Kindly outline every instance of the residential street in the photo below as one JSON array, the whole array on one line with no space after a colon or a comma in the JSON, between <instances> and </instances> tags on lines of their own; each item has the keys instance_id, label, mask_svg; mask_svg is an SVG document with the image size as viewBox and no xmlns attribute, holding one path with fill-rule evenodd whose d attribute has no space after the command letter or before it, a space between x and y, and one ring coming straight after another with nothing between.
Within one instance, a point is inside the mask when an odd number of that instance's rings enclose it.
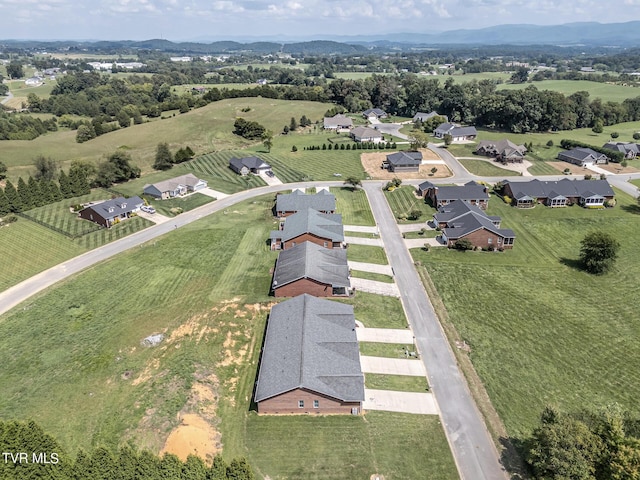
<instances>
[{"instance_id":1,"label":"residential street","mask_svg":"<svg viewBox=\"0 0 640 480\"><path fill-rule=\"evenodd\" d=\"M467 387L466 381L459 370L454 355L444 334L419 277L414 267L412 258L405 246L399 229L381 189L382 182L366 182L364 186L386 250L388 259L395 272L395 279L401 293L401 299L409 322L413 330L420 355L427 372L430 385L439 407L445 431L451 445L461 478L468 480L494 480L508 477L498 459L498 453Z\"/></svg>"}]
</instances>

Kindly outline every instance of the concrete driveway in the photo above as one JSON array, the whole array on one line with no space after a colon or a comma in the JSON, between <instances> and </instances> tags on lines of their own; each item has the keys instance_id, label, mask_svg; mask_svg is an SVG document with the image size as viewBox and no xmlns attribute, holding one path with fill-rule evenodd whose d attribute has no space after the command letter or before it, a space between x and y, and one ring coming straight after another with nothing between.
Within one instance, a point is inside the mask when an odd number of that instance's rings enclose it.
<instances>
[{"instance_id":1,"label":"concrete driveway","mask_svg":"<svg viewBox=\"0 0 640 480\"><path fill-rule=\"evenodd\" d=\"M259 175L269 186L280 185L284 183L276 176L275 175L271 177L265 174L267 173L264 172L260 172Z\"/></svg>"},{"instance_id":2,"label":"concrete driveway","mask_svg":"<svg viewBox=\"0 0 640 480\"><path fill-rule=\"evenodd\" d=\"M365 399L363 406L363 410L375 410L417 414L437 415L439 413L434 395L430 393L405 392L382 390L365 389Z\"/></svg>"},{"instance_id":3,"label":"concrete driveway","mask_svg":"<svg viewBox=\"0 0 640 480\"><path fill-rule=\"evenodd\" d=\"M138 217L139 216L155 223L156 224L160 224L168 221L172 219L171 218L161 214L157 213L151 214L143 211L139 211L138 213L137 211Z\"/></svg>"},{"instance_id":4,"label":"concrete driveway","mask_svg":"<svg viewBox=\"0 0 640 480\"><path fill-rule=\"evenodd\" d=\"M229 195L212 189L207 187L198 191L198 192L210 197L217 199L222 199L228 197Z\"/></svg>"},{"instance_id":5,"label":"concrete driveway","mask_svg":"<svg viewBox=\"0 0 640 480\"><path fill-rule=\"evenodd\" d=\"M377 227L373 226L364 226L348 225L344 225L344 230L348 232L354 232L365 233L378 234L378 230Z\"/></svg>"},{"instance_id":6,"label":"concrete driveway","mask_svg":"<svg viewBox=\"0 0 640 480\"><path fill-rule=\"evenodd\" d=\"M434 228L427 223L425 222L421 222L423 223L405 224L398 224L398 226L399 230L403 233L408 232L413 232L422 230L423 228L427 230L434 230Z\"/></svg>"},{"instance_id":7,"label":"concrete driveway","mask_svg":"<svg viewBox=\"0 0 640 480\"><path fill-rule=\"evenodd\" d=\"M367 328L359 325L356 329L357 338L359 342L365 342L388 343L413 345L414 340L413 332L409 329Z\"/></svg>"},{"instance_id":8,"label":"concrete driveway","mask_svg":"<svg viewBox=\"0 0 640 480\"><path fill-rule=\"evenodd\" d=\"M446 246L436 238L424 238L422 239L404 239L405 246L409 249L416 248L422 248L426 243L432 247L442 247Z\"/></svg>"},{"instance_id":9,"label":"concrete driveway","mask_svg":"<svg viewBox=\"0 0 640 480\"><path fill-rule=\"evenodd\" d=\"M412 376L417 376L426 377L427 373L423 362L416 359L401 359L381 357L363 356L361 354L360 358L362 370L365 373Z\"/></svg>"},{"instance_id":10,"label":"concrete driveway","mask_svg":"<svg viewBox=\"0 0 640 480\"><path fill-rule=\"evenodd\" d=\"M372 293L387 296L400 297L400 293L396 284L376 281L360 278L350 277L351 286L357 290L369 293Z\"/></svg>"},{"instance_id":11,"label":"concrete driveway","mask_svg":"<svg viewBox=\"0 0 640 480\"><path fill-rule=\"evenodd\" d=\"M393 272L391 266L387 265L383 265L367 263L360 262L348 261L349 269L355 270L374 273L385 274L393 277Z\"/></svg>"}]
</instances>

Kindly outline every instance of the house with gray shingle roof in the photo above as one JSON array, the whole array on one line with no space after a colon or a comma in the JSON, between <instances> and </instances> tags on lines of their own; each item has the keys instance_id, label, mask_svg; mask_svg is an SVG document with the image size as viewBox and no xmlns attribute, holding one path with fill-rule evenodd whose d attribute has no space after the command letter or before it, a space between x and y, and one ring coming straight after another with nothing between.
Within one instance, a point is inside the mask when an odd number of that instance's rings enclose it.
<instances>
[{"instance_id":1,"label":"house with gray shingle roof","mask_svg":"<svg viewBox=\"0 0 640 480\"><path fill-rule=\"evenodd\" d=\"M570 163L584 167L595 164L605 164L608 162L609 158L605 155L588 148L578 147L565 151L559 152L557 158Z\"/></svg>"},{"instance_id":2,"label":"house with gray shingle roof","mask_svg":"<svg viewBox=\"0 0 640 480\"><path fill-rule=\"evenodd\" d=\"M419 121L424 122L434 117L439 117L443 118L445 122L448 122L448 118L446 115L442 115L436 112L437 111L433 111L429 113L418 112L413 116L412 121L415 123Z\"/></svg>"},{"instance_id":3,"label":"house with gray shingle roof","mask_svg":"<svg viewBox=\"0 0 640 480\"><path fill-rule=\"evenodd\" d=\"M364 376L361 368L358 344L355 331L356 325L352 306L317 298L305 294L273 306L268 318L254 398L259 413L276 414L361 414L364 398Z\"/></svg>"},{"instance_id":4,"label":"house with gray shingle roof","mask_svg":"<svg viewBox=\"0 0 640 480\"><path fill-rule=\"evenodd\" d=\"M207 187L207 182L190 173L185 175L180 176L152 184L148 184L143 187L144 194L146 194L158 199L166 199L185 195L188 193L197 191Z\"/></svg>"},{"instance_id":5,"label":"house with gray shingle roof","mask_svg":"<svg viewBox=\"0 0 640 480\"><path fill-rule=\"evenodd\" d=\"M504 181L503 194L511 198L514 205L520 208L532 208L539 202L550 207L560 207L575 204L590 208L599 208L604 206L606 202L614 198L614 193L607 180L570 180L566 178L559 181L543 181L536 179L528 181Z\"/></svg>"},{"instance_id":6,"label":"house with gray shingle roof","mask_svg":"<svg viewBox=\"0 0 640 480\"><path fill-rule=\"evenodd\" d=\"M453 142L457 142L470 140L474 140L477 136L477 129L473 126L463 126L452 123L443 123L434 130L434 137L443 139L447 134L451 135Z\"/></svg>"},{"instance_id":7,"label":"house with gray shingle roof","mask_svg":"<svg viewBox=\"0 0 640 480\"><path fill-rule=\"evenodd\" d=\"M469 240L473 246L485 249L512 249L515 241L515 234L512 230L500 228L501 217L487 215L483 210L462 200L456 200L449 204L438 206L438 211L434 216L434 223L441 228L443 242L450 247L454 247L456 242L463 239Z\"/></svg>"},{"instance_id":8,"label":"house with gray shingle roof","mask_svg":"<svg viewBox=\"0 0 640 480\"><path fill-rule=\"evenodd\" d=\"M506 138L497 142L485 140L480 141L474 153L495 158L498 161L505 163L522 163L527 152L527 148L523 145L517 145Z\"/></svg>"},{"instance_id":9,"label":"house with gray shingle roof","mask_svg":"<svg viewBox=\"0 0 640 480\"><path fill-rule=\"evenodd\" d=\"M337 114L332 117L324 117L323 124L323 128L326 130L334 130L337 132L348 132L353 126L353 122L351 118L346 116L342 114Z\"/></svg>"},{"instance_id":10,"label":"house with gray shingle roof","mask_svg":"<svg viewBox=\"0 0 640 480\"><path fill-rule=\"evenodd\" d=\"M385 140L381 132L373 128L363 126L359 126L351 129L350 135L354 141L359 142L366 142L379 143Z\"/></svg>"},{"instance_id":11,"label":"house with gray shingle roof","mask_svg":"<svg viewBox=\"0 0 640 480\"><path fill-rule=\"evenodd\" d=\"M422 161L422 152L402 151L390 154L386 156L386 160L382 164L382 168L386 168L391 172L418 172Z\"/></svg>"},{"instance_id":12,"label":"house with gray shingle roof","mask_svg":"<svg viewBox=\"0 0 640 480\"><path fill-rule=\"evenodd\" d=\"M114 224L118 223L122 220L129 218L134 213L138 211L144 204L144 200L137 196L128 198L120 197L102 202L92 204L83 209L78 213L79 217L96 223L104 227L109 228Z\"/></svg>"},{"instance_id":13,"label":"house with gray shingle roof","mask_svg":"<svg viewBox=\"0 0 640 480\"><path fill-rule=\"evenodd\" d=\"M363 116L366 118L386 118L388 115L385 111L379 108L370 108L372 109L368 109L363 112Z\"/></svg>"},{"instance_id":14,"label":"house with gray shingle roof","mask_svg":"<svg viewBox=\"0 0 640 480\"><path fill-rule=\"evenodd\" d=\"M487 186L471 181L461 186L438 186L426 180L418 186L417 195L424 197L430 201L432 206L437 207L448 204L456 200L463 200L470 204L479 206L483 210L487 208L489 197Z\"/></svg>"},{"instance_id":15,"label":"house with gray shingle roof","mask_svg":"<svg viewBox=\"0 0 640 480\"><path fill-rule=\"evenodd\" d=\"M304 242L312 242L322 247L331 249L336 248L344 248L344 229L342 223L342 216L339 214L325 214L311 208L307 208L287 217L281 224L280 230L275 230L270 233L270 240L271 250L285 250L296 246Z\"/></svg>"},{"instance_id":16,"label":"house with gray shingle roof","mask_svg":"<svg viewBox=\"0 0 640 480\"><path fill-rule=\"evenodd\" d=\"M273 278L272 287L275 297L292 297L305 293L319 297L348 296L350 292L349 267L347 261L347 252L343 249L328 249L311 242L305 242L294 247L280 252L277 260Z\"/></svg>"},{"instance_id":17,"label":"house with gray shingle roof","mask_svg":"<svg viewBox=\"0 0 640 480\"><path fill-rule=\"evenodd\" d=\"M277 217L286 217L300 211L310 208L326 214L335 213L336 207L336 201L335 196L325 189L321 189L315 194L306 194L298 189L289 194L277 194L276 201L275 212Z\"/></svg>"},{"instance_id":18,"label":"house with gray shingle roof","mask_svg":"<svg viewBox=\"0 0 640 480\"><path fill-rule=\"evenodd\" d=\"M254 156L249 157L239 158L234 157L229 160L229 166L234 172L244 176L250 173L257 174L270 170L271 166L265 162L261 158Z\"/></svg>"},{"instance_id":19,"label":"house with gray shingle roof","mask_svg":"<svg viewBox=\"0 0 640 480\"><path fill-rule=\"evenodd\" d=\"M623 153L627 159L635 158L636 156L640 154L640 144L629 142L609 142L605 144L604 143L603 148Z\"/></svg>"}]
</instances>

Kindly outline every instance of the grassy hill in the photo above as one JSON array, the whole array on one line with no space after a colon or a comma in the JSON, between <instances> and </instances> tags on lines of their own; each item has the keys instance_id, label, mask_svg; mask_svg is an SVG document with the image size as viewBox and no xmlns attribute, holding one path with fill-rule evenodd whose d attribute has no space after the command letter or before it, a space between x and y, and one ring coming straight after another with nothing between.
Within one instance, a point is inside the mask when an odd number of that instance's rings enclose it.
<instances>
[{"instance_id":1,"label":"grassy hill","mask_svg":"<svg viewBox=\"0 0 640 480\"><path fill-rule=\"evenodd\" d=\"M31 141L5 141L1 142L0 161L9 166L9 178L13 179L19 176L26 176L34 169L30 166L37 155L51 156L66 168L74 160L97 161L121 147L127 149L136 164L142 168L143 174L151 171L157 144L166 141L173 150L188 144L198 155L214 151L246 147L252 143L232 133L234 120L239 117L258 122L276 133L281 131L284 125L288 125L292 116L298 120L304 114L313 121L320 120L330 105L316 102L278 100L261 98L239 98L218 101L187 113L134 126L104 135L83 144L75 143L75 131L63 131L45 135Z\"/></svg>"}]
</instances>

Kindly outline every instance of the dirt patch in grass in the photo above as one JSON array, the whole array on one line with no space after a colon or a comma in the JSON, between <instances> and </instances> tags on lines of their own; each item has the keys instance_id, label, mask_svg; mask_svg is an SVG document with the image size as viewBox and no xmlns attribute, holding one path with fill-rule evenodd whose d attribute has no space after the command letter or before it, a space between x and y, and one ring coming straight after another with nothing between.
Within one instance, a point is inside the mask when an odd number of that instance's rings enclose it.
<instances>
[{"instance_id":1,"label":"dirt patch in grass","mask_svg":"<svg viewBox=\"0 0 640 480\"><path fill-rule=\"evenodd\" d=\"M141 373L138 377L133 380L132 385L136 386L145 382L152 378L152 377L158 369L160 365L160 362L158 358L153 358Z\"/></svg>"},{"instance_id":2,"label":"dirt patch in grass","mask_svg":"<svg viewBox=\"0 0 640 480\"><path fill-rule=\"evenodd\" d=\"M599 167L609 172L616 174L621 174L636 173L640 171L639 169L633 166L622 167L619 163L610 163L606 165L599 165Z\"/></svg>"},{"instance_id":3,"label":"dirt patch in grass","mask_svg":"<svg viewBox=\"0 0 640 480\"><path fill-rule=\"evenodd\" d=\"M384 152L361 153L361 162L366 172L371 178L376 179L390 180L394 178L408 179L415 178L442 178L452 176L451 172L445 164L425 164L421 165L418 172L389 172L388 170L380 168L382 163L390 153L395 153L392 151L382 151ZM423 159L428 161L433 160L441 160L440 157L429 149L419 149L423 155ZM436 172L432 174L431 171L435 166Z\"/></svg>"},{"instance_id":4,"label":"dirt patch in grass","mask_svg":"<svg viewBox=\"0 0 640 480\"><path fill-rule=\"evenodd\" d=\"M580 166L561 161L551 161L546 163L551 166L557 170L561 173L568 168L572 175L577 175L594 174L589 170Z\"/></svg>"}]
</instances>

